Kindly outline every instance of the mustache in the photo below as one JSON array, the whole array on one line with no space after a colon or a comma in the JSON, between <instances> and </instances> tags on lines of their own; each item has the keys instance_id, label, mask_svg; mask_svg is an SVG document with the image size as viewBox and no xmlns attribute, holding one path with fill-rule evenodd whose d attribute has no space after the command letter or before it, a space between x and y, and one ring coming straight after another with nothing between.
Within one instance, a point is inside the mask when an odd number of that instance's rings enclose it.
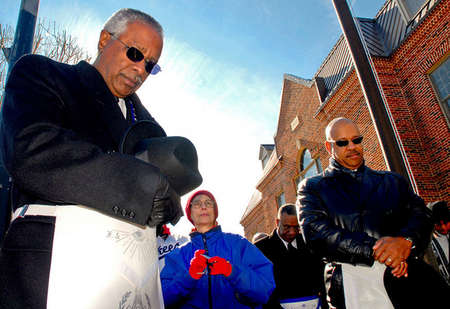
<instances>
[{"instance_id":1,"label":"mustache","mask_svg":"<svg viewBox=\"0 0 450 309\"><path fill-rule=\"evenodd\" d=\"M139 76L135 76L134 80L135 80L137 86L141 85L143 82L142 78Z\"/></svg>"}]
</instances>

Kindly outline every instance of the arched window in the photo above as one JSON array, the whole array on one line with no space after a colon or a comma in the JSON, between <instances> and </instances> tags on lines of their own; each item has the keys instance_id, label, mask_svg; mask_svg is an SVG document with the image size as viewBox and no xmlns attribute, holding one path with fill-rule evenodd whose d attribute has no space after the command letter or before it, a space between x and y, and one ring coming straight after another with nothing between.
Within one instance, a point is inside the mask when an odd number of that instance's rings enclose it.
<instances>
[{"instance_id":1,"label":"arched window","mask_svg":"<svg viewBox=\"0 0 450 309\"><path fill-rule=\"evenodd\" d=\"M299 161L298 176L295 180L296 189L301 180L305 178L310 177L322 172L322 169L320 163L318 159L313 159L309 150L305 149L302 153L301 155L301 159Z\"/></svg>"}]
</instances>

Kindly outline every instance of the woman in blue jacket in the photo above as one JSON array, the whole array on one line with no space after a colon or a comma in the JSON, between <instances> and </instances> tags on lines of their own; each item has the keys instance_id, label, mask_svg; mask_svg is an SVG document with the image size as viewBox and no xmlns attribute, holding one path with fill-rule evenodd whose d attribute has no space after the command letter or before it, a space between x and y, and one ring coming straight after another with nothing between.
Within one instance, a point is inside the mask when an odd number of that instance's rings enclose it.
<instances>
[{"instance_id":1,"label":"woman in blue jacket","mask_svg":"<svg viewBox=\"0 0 450 309\"><path fill-rule=\"evenodd\" d=\"M217 223L218 209L214 196L206 190L201 190L194 193L189 199L185 209L187 217L195 227L194 231L190 234L191 241L173 251L166 256L165 265L161 273L161 280L165 307L188 308L259 308L263 304L267 302L275 286L273 275L272 264L254 245L239 235L222 232L220 227Z\"/></svg>"}]
</instances>

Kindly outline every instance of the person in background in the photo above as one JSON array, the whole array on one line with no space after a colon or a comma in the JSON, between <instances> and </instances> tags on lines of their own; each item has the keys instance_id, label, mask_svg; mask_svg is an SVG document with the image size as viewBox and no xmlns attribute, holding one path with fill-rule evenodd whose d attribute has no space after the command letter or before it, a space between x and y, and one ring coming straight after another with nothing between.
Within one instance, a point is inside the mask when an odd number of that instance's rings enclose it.
<instances>
[{"instance_id":1,"label":"person in background","mask_svg":"<svg viewBox=\"0 0 450 309\"><path fill-rule=\"evenodd\" d=\"M268 236L268 234L263 232L258 232L254 234L252 238L252 243L254 244L261 239L262 239Z\"/></svg>"},{"instance_id":2,"label":"person in background","mask_svg":"<svg viewBox=\"0 0 450 309\"><path fill-rule=\"evenodd\" d=\"M182 236L172 235L170 230L168 226L166 224L158 226L157 231L157 235L158 235L157 239L160 271L164 266L164 257L176 248L180 247L183 244L188 241L188 237Z\"/></svg>"},{"instance_id":3,"label":"person in background","mask_svg":"<svg viewBox=\"0 0 450 309\"><path fill-rule=\"evenodd\" d=\"M300 222L307 245L316 253L326 258L328 264L326 268L330 307L345 308L440 308L444 302L443 296L448 295L447 290L439 275L428 265L417 258L426 249L432 230L432 225L423 200L413 192L405 179L396 173L385 171L375 171L365 165L362 144L363 138L356 124L347 118L336 118L327 125L325 132L326 139L325 144L326 149L331 156L329 165L325 171L319 175L304 179L299 185L297 202L299 207Z\"/></svg>"},{"instance_id":4,"label":"person in background","mask_svg":"<svg viewBox=\"0 0 450 309\"><path fill-rule=\"evenodd\" d=\"M223 232L217 222L218 212L218 206L213 194L205 190L200 190L191 195L187 202L185 210L187 217L195 228L190 235L191 240L181 247L174 250L165 257L165 266L161 273L161 281L165 306L171 308L260 308L262 304L266 303L275 286L272 263L251 243L239 235Z\"/></svg>"},{"instance_id":5,"label":"person in background","mask_svg":"<svg viewBox=\"0 0 450 309\"><path fill-rule=\"evenodd\" d=\"M276 288L272 294L268 303L262 308L321 308L320 292L324 293L324 286L323 273L324 265L320 257L313 254L306 246L300 232L296 207L294 204L285 204L279 208L276 222L277 228L273 231L271 235L256 242L255 244L274 265L274 275L276 284Z\"/></svg>"},{"instance_id":6,"label":"person in background","mask_svg":"<svg viewBox=\"0 0 450 309\"><path fill-rule=\"evenodd\" d=\"M425 255L425 261L434 267L443 277L448 285L450 285L449 247L450 221L450 212L446 201L436 201L428 204L428 207L431 211L431 215L434 226L434 231L430 245Z\"/></svg>"}]
</instances>

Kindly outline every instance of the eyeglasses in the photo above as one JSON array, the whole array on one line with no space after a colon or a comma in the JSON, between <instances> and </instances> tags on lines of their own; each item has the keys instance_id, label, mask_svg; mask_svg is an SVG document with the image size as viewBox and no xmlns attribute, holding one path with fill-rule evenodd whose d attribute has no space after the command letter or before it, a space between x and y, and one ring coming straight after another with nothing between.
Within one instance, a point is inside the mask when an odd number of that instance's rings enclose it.
<instances>
[{"instance_id":1,"label":"eyeglasses","mask_svg":"<svg viewBox=\"0 0 450 309\"><path fill-rule=\"evenodd\" d=\"M125 46L127 49L126 56L127 54L128 59L135 63L139 62L143 60L145 61L145 68L146 72L152 75L155 75L161 71L161 67L155 62L146 59L144 60L144 56L142 52L136 48L135 47L131 47L126 44L118 38L115 34L111 33L110 34L111 36Z\"/></svg>"},{"instance_id":2,"label":"eyeglasses","mask_svg":"<svg viewBox=\"0 0 450 309\"><path fill-rule=\"evenodd\" d=\"M348 145L349 144L349 140L339 140L335 141L329 140L329 142L333 142L334 143L339 147L344 147ZM356 145L361 143L363 139L363 136L359 136L361 137L357 137L351 140L353 144L355 144Z\"/></svg>"},{"instance_id":3,"label":"eyeglasses","mask_svg":"<svg viewBox=\"0 0 450 309\"><path fill-rule=\"evenodd\" d=\"M191 203L192 208L199 209L204 205L205 208L213 208L214 206L214 202L210 200L206 200L204 201L196 201Z\"/></svg>"}]
</instances>

